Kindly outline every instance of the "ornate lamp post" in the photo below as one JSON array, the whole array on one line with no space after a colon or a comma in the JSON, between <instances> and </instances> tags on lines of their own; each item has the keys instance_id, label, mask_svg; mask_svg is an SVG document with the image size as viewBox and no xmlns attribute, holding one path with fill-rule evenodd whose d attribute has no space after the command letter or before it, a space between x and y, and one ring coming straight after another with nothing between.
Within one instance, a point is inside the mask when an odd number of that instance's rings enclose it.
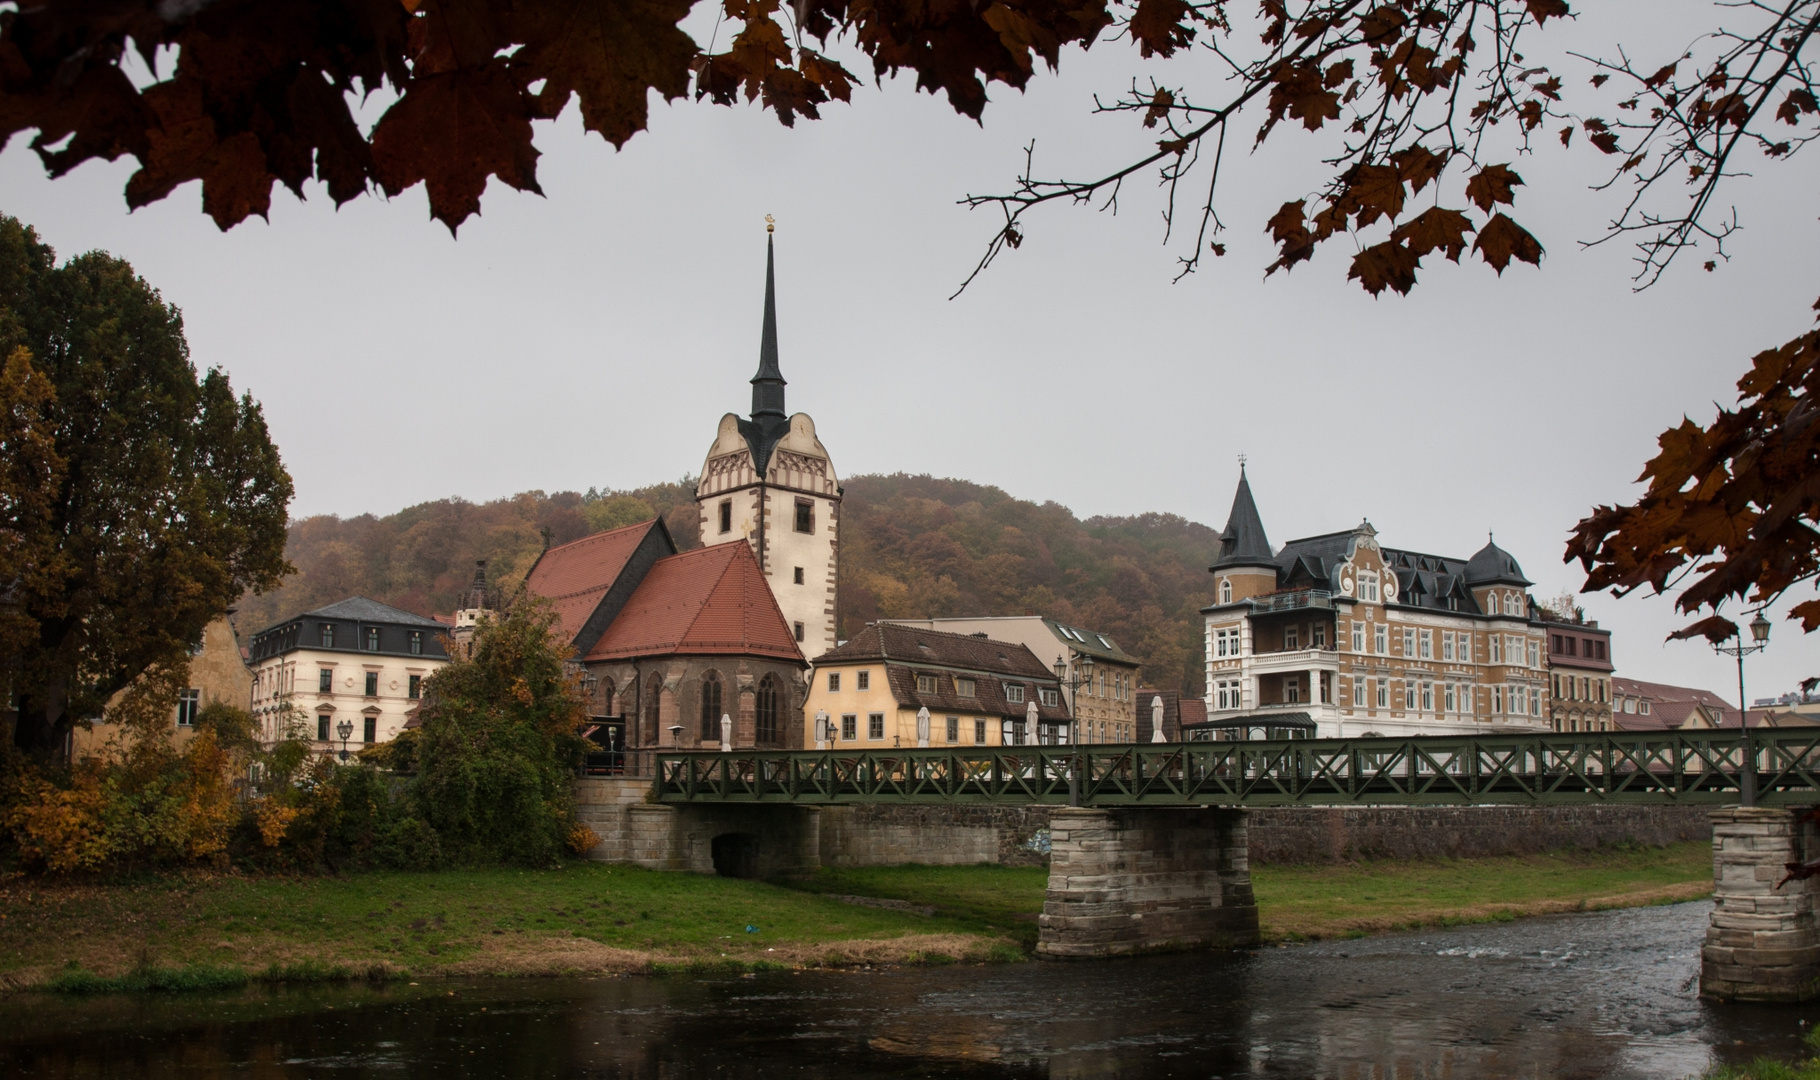
<instances>
[{"instance_id":1,"label":"ornate lamp post","mask_svg":"<svg viewBox=\"0 0 1820 1080\"><path fill-rule=\"evenodd\" d=\"M1094 663L1092 656L1082 653L1076 653L1077 662L1072 669L1064 656L1059 654L1053 668L1058 680L1068 687L1070 743L1072 754L1069 776L1069 806L1080 806L1079 779L1082 763L1078 749L1079 741L1078 690L1081 685L1090 684Z\"/></svg>"},{"instance_id":2,"label":"ornate lamp post","mask_svg":"<svg viewBox=\"0 0 1820 1080\"><path fill-rule=\"evenodd\" d=\"M339 757L342 762L348 761L349 755L347 744L353 731L352 721L345 718L338 722L336 730L343 744Z\"/></svg>"},{"instance_id":3,"label":"ornate lamp post","mask_svg":"<svg viewBox=\"0 0 1820 1080\"><path fill-rule=\"evenodd\" d=\"M1740 702L1741 742L1742 756L1740 778L1741 806L1754 807L1756 792L1755 756L1748 725L1748 699L1745 692L1744 669L1744 656L1766 649L1772 625L1763 614L1762 609L1758 609L1756 616L1749 625L1754 644L1744 645L1741 634L1734 635L1738 642L1732 645L1714 644L1717 653L1734 657L1737 661Z\"/></svg>"}]
</instances>

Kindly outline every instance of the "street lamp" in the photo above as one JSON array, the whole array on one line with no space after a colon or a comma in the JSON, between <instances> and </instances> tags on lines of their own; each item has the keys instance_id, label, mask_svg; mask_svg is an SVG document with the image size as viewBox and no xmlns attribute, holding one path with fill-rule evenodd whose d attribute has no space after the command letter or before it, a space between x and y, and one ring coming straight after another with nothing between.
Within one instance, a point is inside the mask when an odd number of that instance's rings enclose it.
<instances>
[{"instance_id":1,"label":"street lamp","mask_svg":"<svg viewBox=\"0 0 1820 1080\"><path fill-rule=\"evenodd\" d=\"M1739 642L1734 645L1714 643L1715 653L1734 657L1737 661L1739 690L1742 756L1740 778L1740 797L1742 807L1754 807L1756 792L1755 756L1748 725L1748 699L1745 692L1744 669L1744 656L1766 649L1772 625L1759 608L1749 626L1754 644L1744 645L1741 634L1733 633Z\"/></svg>"},{"instance_id":2,"label":"street lamp","mask_svg":"<svg viewBox=\"0 0 1820 1080\"><path fill-rule=\"evenodd\" d=\"M338 722L336 730L343 744L340 754L340 760L344 762L348 760L349 754L347 748L347 744L353 731L353 725L351 720L345 718Z\"/></svg>"},{"instance_id":3,"label":"street lamp","mask_svg":"<svg viewBox=\"0 0 1820 1080\"><path fill-rule=\"evenodd\" d=\"M1093 657L1083 653L1076 653L1077 662L1072 669L1063 655L1059 654L1053 668L1059 682L1067 686L1069 690L1070 743L1072 760L1069 776L1069 806L1080 806L1079 779L1081 764L1078 748L1079 742L1078 688L1084 684L1090 684L1094 665Z\"/></svg>"}]
</instances>

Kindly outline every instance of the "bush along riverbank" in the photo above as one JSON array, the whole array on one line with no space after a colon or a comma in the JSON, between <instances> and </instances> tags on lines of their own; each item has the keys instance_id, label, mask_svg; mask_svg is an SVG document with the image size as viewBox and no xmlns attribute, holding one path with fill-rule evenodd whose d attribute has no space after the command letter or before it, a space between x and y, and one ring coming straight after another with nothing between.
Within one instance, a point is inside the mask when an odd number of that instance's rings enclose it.
<instances>
[{"instance_id":1,"label":"bush along riverbank","mask_svg":"<svg viewBox=\"0 0 1820 1080\"><path fill-rule=\"evenodd\" d=\"M0 886L0 988L81 993L232 988L246 983L487 976L662 973L667 971L1008 961L1022 959L1034 948L1048 875L1044 869L988 866L827 869L801 881L766 883L589 863L568 863L555 870L481 869L422 872L376 871L340 877L260 877L195 873L112 884L84 884L17 877ZM1652 849L1614 849L1495 859L1256 869L1253 879L1266 940L1279 942L1694 899L1710 890L1710 847L1703 843Z\"/></svg>"}]
</instances>

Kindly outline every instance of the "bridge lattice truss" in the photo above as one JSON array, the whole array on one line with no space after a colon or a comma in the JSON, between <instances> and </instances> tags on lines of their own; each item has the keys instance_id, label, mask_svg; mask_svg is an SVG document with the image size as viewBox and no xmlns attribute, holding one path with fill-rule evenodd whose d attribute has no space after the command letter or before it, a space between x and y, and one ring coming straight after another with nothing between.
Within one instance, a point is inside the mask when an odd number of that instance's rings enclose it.
<instances>
[{"instance_id":1,"label":"bridge lattice truss","mask_svg":"<svg viewBox=\"0 0 1820 1080\"><path fill-rule=\"evenodd\" d=\"M1759 805L1820 805L1820 730L1752 731L1748 745L1738 732L1344 739L1123 745L801 751L666 752L656 755L655 797L661 802L816 804L868 803L946 803L1069 804L1074 786L1083 806L1458 805L1478 804L1731 803L1739 801L1740 777L1749 756Z\"/></svg>"}]
</instances>

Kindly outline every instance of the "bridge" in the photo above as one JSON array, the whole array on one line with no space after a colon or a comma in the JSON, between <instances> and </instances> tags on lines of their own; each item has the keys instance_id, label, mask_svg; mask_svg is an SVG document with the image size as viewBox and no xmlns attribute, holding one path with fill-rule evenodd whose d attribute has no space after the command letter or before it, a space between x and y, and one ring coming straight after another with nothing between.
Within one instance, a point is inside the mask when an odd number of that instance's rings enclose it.
<instances>
[{"instance_id":1,"label":"bridge","mask_svg":"<svg viewBox=\"0 0 1820 1080\"><path fill-rule=\"evenodd\" d=\"M803 868L814 808L856 803L1050 805L1051 861L1038 953L1049 958L1099 957L1169 949L1243 946L1259 941L1257 911L1249 876L1245 809L1268 806L1689 804L1712 807L1716 902L1703 954L1702 994L1720 998L1800 1001L1820 994L1820 941L1816 881L1781 882L1784 864L1820 857L1820 838L1802 811L1820 804L1820 729L1759 729L1748 732L1607 733L1172 743L1166 744L656 753L649 798L698 819L694 830L714 842L718 864L722 843L749 843L748 868ZM760 845L785 852L780 863L759 857Z\"/></svg>"},{"instance_id":2,"label":"bridge","mask_svg":"<svg viewBox=\"0 0 1820 1080\"><path fill-rule=\"evenodd\" d=\"M1756 806L1804 806L1820 803L1820 729L1752 730L1748 746L1738 732L1592 734L1206 742L1162 744L802 751L659 752L654 797L664 803L768 803L823 805L859 802L1048 804L1090 807L1230 807L1304 805L1448 805L1630 802L1736 804L1748 788Z\"/></svg>"}]
</instances>

